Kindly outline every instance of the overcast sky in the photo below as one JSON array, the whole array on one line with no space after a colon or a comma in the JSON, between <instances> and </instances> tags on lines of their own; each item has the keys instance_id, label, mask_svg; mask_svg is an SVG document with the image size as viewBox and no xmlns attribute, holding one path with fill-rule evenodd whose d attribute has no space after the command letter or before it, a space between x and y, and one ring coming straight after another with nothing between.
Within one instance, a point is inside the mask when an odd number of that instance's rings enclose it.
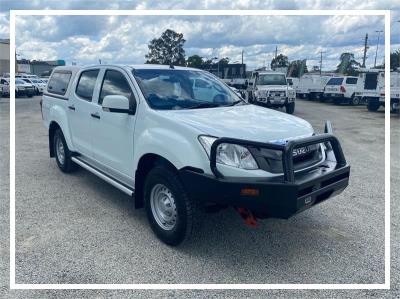
<instances>
[{"instance_id":1,"label":"overcast sky","mask_svg":"<svg viewBox=\"0 0 400 299\"><path fill-rule=\"evenodd\" d=\"M334 69L342 52L353 52L357 60L361 61L363 49L363 38L368 32L370 48L368 52L367 65L373 66L377 41L377 30L384 30L384 17L362 16L303 16L257 17L253 16L195 17L191 16L183 17L128 16L121 17L83 16L35 16L23 17L19 16L16 21L16 30L17 52L22 58L41 60L65 59L67 63L90 64L97 63L99 59L108 63L143 63L148 50L147 45L152 38L158 37L168 28L184 34L186 56L197 54L206 58L215 57L230 57L232 61L241 61L241 50L244 50L244 61L250 69L269 64L277 44L278 52L288 56L290 60L307 59L309 67L319 63L319 52L323 50L324 70ZM391 36L392 49L398 49L400 44L400 17L398 1L356 1L352 0L324 1L313 0L295 1L258 1L254 0L206 1L96 1L61 1L19 0L1 2L0 27L0 38L9 38L9 9L135 9L175 8L198 9L301 9L392 9ZM383 58L384 40L381 34L377 61L382 64Z\"/></svg>"}]
</instances>

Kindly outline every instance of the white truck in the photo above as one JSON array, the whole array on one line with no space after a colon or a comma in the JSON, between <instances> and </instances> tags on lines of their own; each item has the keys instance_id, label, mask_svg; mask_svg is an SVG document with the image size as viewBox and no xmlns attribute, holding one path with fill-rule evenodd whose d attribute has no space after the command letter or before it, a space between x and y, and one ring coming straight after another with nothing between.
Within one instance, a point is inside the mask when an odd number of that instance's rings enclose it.
<instances>
[{"instance_id":1,"label":"white truck","mask_svg":"<svg viewBox=\"0 0 400 299\"><path fill-rule=\"evenodd\" d=\"M355 95L357 87L358 77L352 76L339 76L330 78L326 85L324 89L324 95L323 95L325 99L333 99L334 104L339 104L346 103L352 105L360 105L360 98Z\"/></svg>"},{"instance_id":2,"label":"white truck","mask_svg":"<svg viewBox=\"0 0 400 299\"><path fill-rule=\"evenodd\" d=\"M71 172L79 165L133 198L136 208L145 207L151 228L162 241L170 245L177 245L189 238L204 211L231 206L235 207L248 224L254 224L256 218L274 217L286 219L340 193L348 185L350 168L346 161L338 139L334 137L329 121L325 126L325 133L317 134L309 123L299 118L280 112L245 103L221 81L210 73L193 68L153 65L134 66L98 65L83 67L58 67L53 71L41 102L41 108L44 124L48 133L50 157L54 157L59 168L64 172ZM205 87L201 94L193 89L193 81L204 80L209 86ZM211 98L204 100L203 95L208 92Z\"/></svg>"},{"instance_id":3,"label":"white truck","mask_svg":"<svg viewBox=\"0 0 400 299\"><path fill-rule=\"evenodd\" d=\"M296 93L299 98L308 99L316 99L323 100L324 88L327 82L332 76L328 75L312 74L304 74L300 79L297 85L296 89Z\"/></svg>"},{"instance_id":4,"label":"white truck","mask_svg":"<svg viewBox=\"0 0 400 299\"><path fill-rule=\"evenodd\" d=\"M248 94L249 102L251 103L270 108L278 108L285 107L287 114L293 114L295 109L295 104L296 94L295 90L288 85L285 74L272 71L256 71L252 73L251 78L248 83Z\"/></svg>"},{"instance_id":5,"label":"white truck","mask_svg":"<svg viewBox=\"0 0 400 299\"><path fill-rule=\"evenodd\" d=\"M392 71L390 74L390 108L391 112L398 113L399 113L400 91L400 71ZM385 106L385 90L384 85L381 90L379 101L379 102L381 106Z\"/></svg>"},{"instance_id":6,"label":"white truck","mask_svg":"<svg viewBox=\"0 0 400 299\"><path fill-rule=\"evenodd\" d=\"M384 89L384 78L385 74L383 69L370 69L363 68L359 69L359 73L360 72L355 93L355 97L358 97L359 101L367 104L367 109L370 111L377 111L382 104L380 100L381 95Z\"/></svg>"}]
</instances>

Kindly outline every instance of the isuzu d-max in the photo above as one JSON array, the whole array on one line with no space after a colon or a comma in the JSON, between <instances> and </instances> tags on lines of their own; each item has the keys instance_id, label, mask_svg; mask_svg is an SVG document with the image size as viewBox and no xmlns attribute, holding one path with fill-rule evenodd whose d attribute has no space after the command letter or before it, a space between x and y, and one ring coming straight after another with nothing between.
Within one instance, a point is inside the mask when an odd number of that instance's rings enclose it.
<instances>
[{"instance_id":1,"label":"isuzu d-max","mask_svg":"<svg viewBox=\"0 0 400 299\"><path fill-rule=\"evenodd\" d=\"M258 218L273 217L286 219L339 193L348 186L350 167L346 161L338 139L334 137L329 121L325 126L325 133L317 134L309 123L299 118L270 109L246 103L224 83L208 72L190 68L154 65L121 66L115 65L96 65L85 67L58 67L53 71L41 101L43 121L48 131L50 156L55 158L59 168L64 172L70 172L78 165L94 174L134 198L136 208L145 207L151 228L161 240L170 245L177 245L189 238L205 211L231 206L236 208L250 225Z\"/></svg>"}]
</instances>

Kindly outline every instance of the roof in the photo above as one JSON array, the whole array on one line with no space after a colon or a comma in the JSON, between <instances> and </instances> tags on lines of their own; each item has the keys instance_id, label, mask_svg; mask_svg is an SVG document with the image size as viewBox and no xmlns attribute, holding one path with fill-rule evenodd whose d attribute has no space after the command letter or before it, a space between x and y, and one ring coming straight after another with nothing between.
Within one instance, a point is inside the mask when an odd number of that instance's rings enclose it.
<instances>
[{"instance_id":1,"label":"roof","mask_svg":"<svg viewBox=\"0 0 400 299\"><path fill-rule=\"evenodd\" d=\"M282 72L268 71L258 71L257 70L258 74L273 74L286 75L286 74Z\"/></svg>"}]
</instances>

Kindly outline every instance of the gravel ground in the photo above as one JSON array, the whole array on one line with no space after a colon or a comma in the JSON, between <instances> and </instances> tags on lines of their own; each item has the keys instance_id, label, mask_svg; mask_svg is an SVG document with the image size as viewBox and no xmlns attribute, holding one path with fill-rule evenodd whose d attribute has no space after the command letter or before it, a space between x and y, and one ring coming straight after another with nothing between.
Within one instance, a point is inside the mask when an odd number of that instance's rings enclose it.
<instances>
[{"instance_id":1,"label":"gravel ground","mask_svg":"<svg viewBox=\"0 0 400 299\"><path fill-rule=\"evenodd\" d=\"M322 131L325 118L332 120L336 134L352 167L350 186L342 194L288 220L264 219L258 229L249 229L232 209L209 215L192 243L173 249L158 241L151 231L143 210L135 210L129 197L82 169L68 176L59 171L54 160L48 157L47 133L41 122L38 96L32 99L17 98L16 106L16 283L361 283L384 283L384 114L367 112L365 106L351 107L298 100L295 114L309 121L318 131ZM329 297L395 297L399 295L399 204L394 200L399 198L399 140L400 134L399 119L392 115L392 216L392 268L391 291L282 291L95 291L8 291L9 264L8 237L9 219L9 99L0 99L0 105L0 206L1 241L0 254L0 296L21 298L34 297L96 298L133 296L148 297L263 297L267 295L277 297L307 296L312 298Z\"/></svg>"}]
</instances>

